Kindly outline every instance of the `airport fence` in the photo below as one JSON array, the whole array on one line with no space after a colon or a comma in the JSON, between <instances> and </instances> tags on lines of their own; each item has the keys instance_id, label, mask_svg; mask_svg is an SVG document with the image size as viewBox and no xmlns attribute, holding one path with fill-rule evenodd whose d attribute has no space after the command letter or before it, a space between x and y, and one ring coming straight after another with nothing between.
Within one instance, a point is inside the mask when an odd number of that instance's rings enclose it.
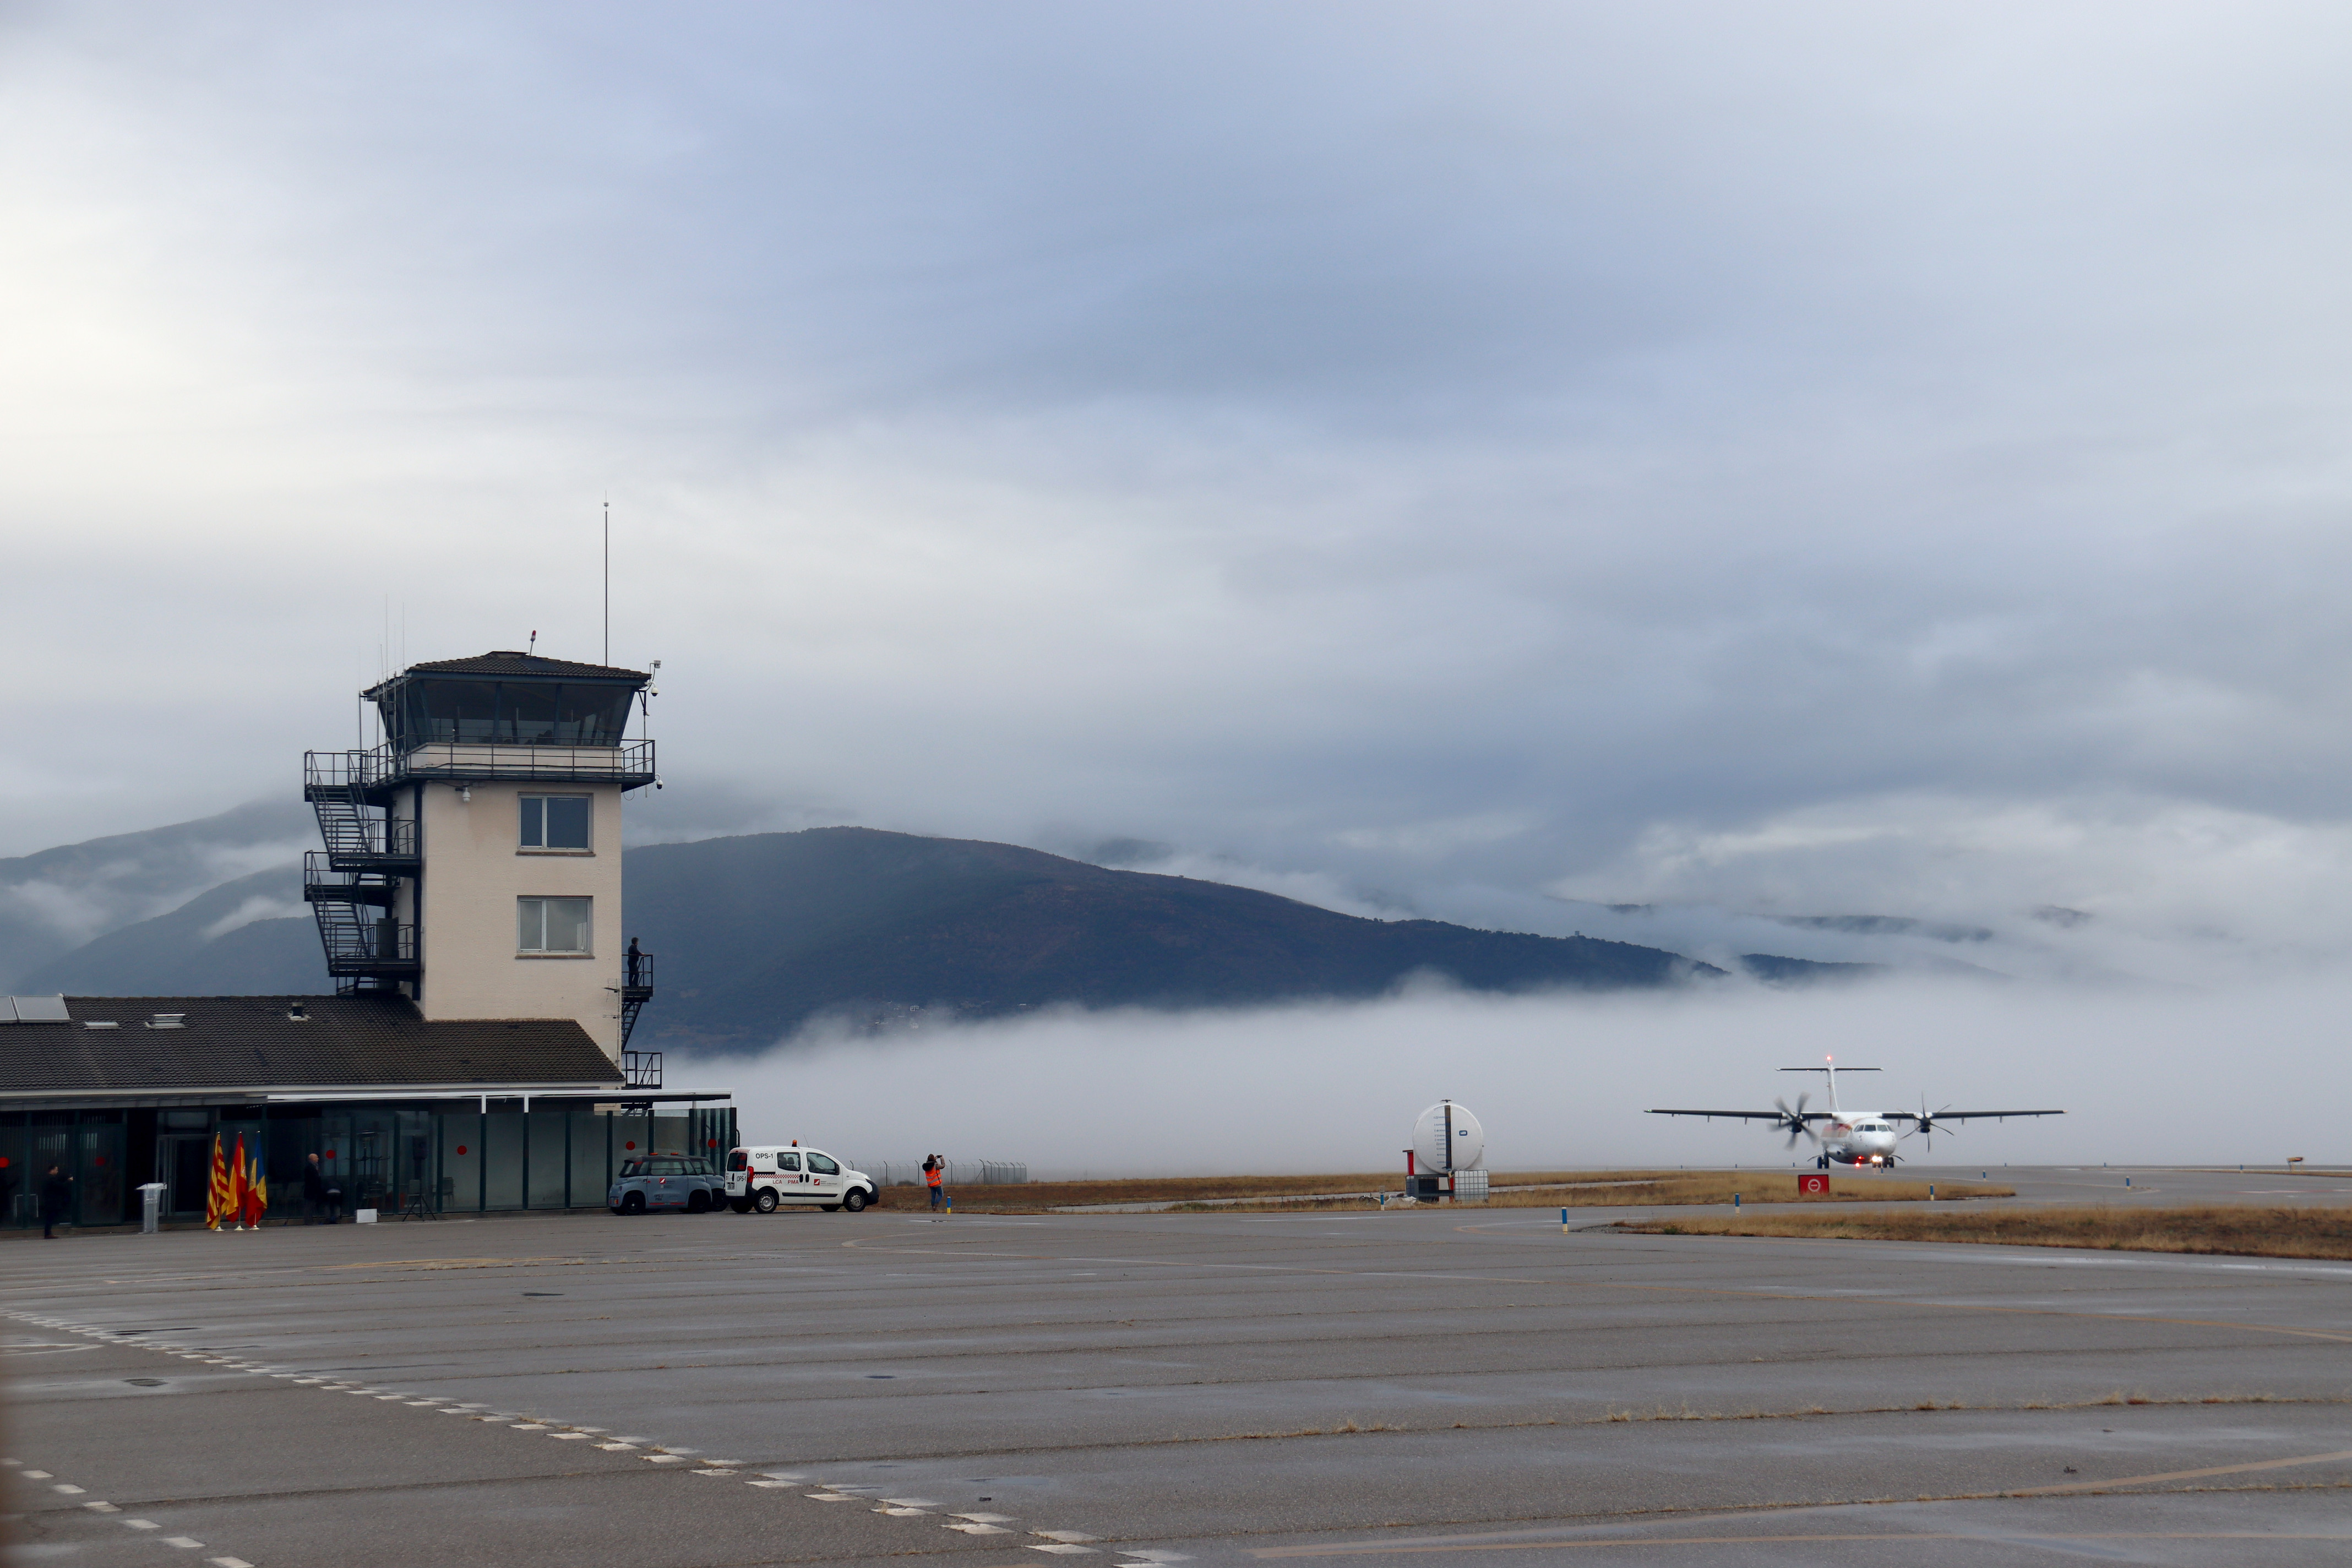
<instances>
[{"instance_id":1,"label":"airport fence","mask_svg":"<svg viewBox=\"0 0 2352 1568\"><path fill-rule=\"evenodd\" d=\"M1031 1180L1026 1163L989 1160L948 1160L944 1184L951 1190L957 1186L1021 1184ZM920 1160L883 1162L864 1168L885 1186L920 1186L925 1184Z\"/></svg>"}]
</instances>

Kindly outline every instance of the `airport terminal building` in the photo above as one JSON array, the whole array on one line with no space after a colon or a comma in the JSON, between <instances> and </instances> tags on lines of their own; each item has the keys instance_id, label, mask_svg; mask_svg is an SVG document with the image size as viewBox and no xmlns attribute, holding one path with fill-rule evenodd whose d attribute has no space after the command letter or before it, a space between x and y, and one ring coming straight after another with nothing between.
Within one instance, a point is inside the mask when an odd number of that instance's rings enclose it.
<instances>
[{"instance_id":1,"label":"airport terminal building","mask_svg":"<svg viewBox=\"0 0 2352 1568\"><path fill-rule=\"evenodd\" d=\"M325 847L305 856L303 885L337 993L323 996L0 997L0 1225L35 1226L41 1177L54 1163L74 1177L76 1224L102 1226L136 1218L140 1184L163 1183L172 1219L202 1217L215 1135L265 1160L276 1218L298 1212L301 1169L314 1152L350 1207L417 1215L600 1205L620 1163L643 1152L719 1156L736 1142L730 1091L664 1088L660 1054L630 1049L628 1040L654 990L652 959L622 935L621 817L624 796L655 783L653 742L625 736L646 674L507 652L415 666L371 689L386 738L373 749L306 755L305 785Z\"/></svg>"}]
</instances>

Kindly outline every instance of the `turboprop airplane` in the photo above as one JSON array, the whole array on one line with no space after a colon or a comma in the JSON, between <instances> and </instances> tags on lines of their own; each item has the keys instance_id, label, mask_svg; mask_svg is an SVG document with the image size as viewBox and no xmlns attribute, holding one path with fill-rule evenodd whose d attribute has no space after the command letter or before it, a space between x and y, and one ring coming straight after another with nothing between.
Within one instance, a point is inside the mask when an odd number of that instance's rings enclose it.
<instances>
[{"instance_id":1,"label":"turboprop airplane","mask_svg":"<svg viewBox=\"0 0 2352 1568\"><path fill-rule=\"evenodd\" d=\"M1845 1110L1839 1106L1836 1068L1832 1058L1824 1067L1780 1068L1784 1072L1819 1072L1826 1074L1830 1110L1807 1110L1810 1093L1801 1093L1793 1109L1779 1097L1773 1111L1673 1109L1652 1110L1651 1114L1768 1121L1789 1132L1787 1147L1793 1150L1801 1134L1820 1146L1814 1163L1824 1170L1832 1163L1885 1169L1897 1163L1896 1141L1916 1133L1923 1136L1923 1148L1932 1148L1932 1133L1948 1123L1963 1123L1970 1120L2063 1115L2060 1110L1927 1110L1924 1096L1919 1112ZM1849 1068L1846 1072L1877 1071L1882 1069ZM1812 1123L1824 1123L1817 1132Z\"/></svg>"}]
</instances>

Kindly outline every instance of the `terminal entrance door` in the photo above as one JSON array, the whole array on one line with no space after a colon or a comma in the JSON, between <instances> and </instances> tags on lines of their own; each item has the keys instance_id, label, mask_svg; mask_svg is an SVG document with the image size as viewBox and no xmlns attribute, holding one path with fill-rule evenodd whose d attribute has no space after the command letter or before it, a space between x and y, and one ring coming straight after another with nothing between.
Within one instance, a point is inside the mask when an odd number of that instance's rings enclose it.
<instances>
[{"instance_id":1,"label":"terminal entrance door","mask_svg":"<svg viewBox=\"0 0 2352 1568\"><path fill-rule=\"evenodd\" d=\"M202 1215L206 1209L210 1181L212 1141L210 1134L166 1134L163 1139L163 1148L161 1173L171 1186L167 1197L168 1211L176 1215Z\"/></svg>"}]
</instances>

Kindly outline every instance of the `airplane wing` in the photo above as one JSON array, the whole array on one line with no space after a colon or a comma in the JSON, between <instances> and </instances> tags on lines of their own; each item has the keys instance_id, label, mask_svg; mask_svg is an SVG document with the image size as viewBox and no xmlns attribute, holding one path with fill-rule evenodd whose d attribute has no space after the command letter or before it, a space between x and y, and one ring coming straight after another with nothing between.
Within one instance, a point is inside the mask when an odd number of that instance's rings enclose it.
<instances>
[{"instance_id":1,"label":"airplane wing","mask_svg":"<svg viewBox=\"0 0 2352 1568\"><path fill-rule=\"evenodd\" d=\"M1976 1119L2004 1119L2010 1116L2034 1117L2066 1114L2063 1110L1997 1110L1938 1111L1931 1113L1927 1119L1938 1124L1948 1121L1959 1122ZM1889 1111L1882 1113L1887 1120L1898 1120L1915 1123L1923 1119L1918 1113L1905 1111Z\"/></svg>"},{"instance_id":2,"label":"airplane wing","mask_svg":"<svg viewBox=\"0 0 2352 1568\"><path fill-rule=\"evenodd\" d=\"M1695 1115L1709 1118L1718 1117L1733 1119L1760 1120L1785 1123L1788 1114L1779 1111L1676 1109L1654 1109L1647 1113L1686 1116ZM1829 1112L1816 1110L1801 1112L1802 1119L1808 1121L1827 1119Z\"/></svg>"}]
</instances>

